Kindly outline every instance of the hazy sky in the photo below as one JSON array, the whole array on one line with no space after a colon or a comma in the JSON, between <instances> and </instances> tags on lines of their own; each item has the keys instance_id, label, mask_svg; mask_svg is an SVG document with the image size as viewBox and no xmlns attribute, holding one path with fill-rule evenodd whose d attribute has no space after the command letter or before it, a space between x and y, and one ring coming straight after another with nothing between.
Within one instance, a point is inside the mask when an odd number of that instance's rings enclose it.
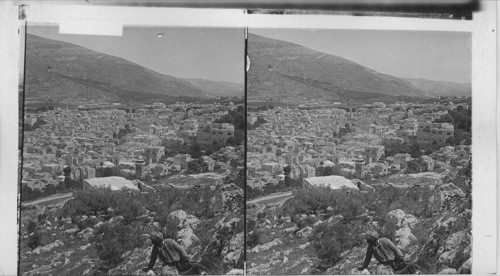
<instances>
[{"instance_id":1,"label":"hazy sky","mask_svg":"<svg viewBox=\"0 0 500 276\"><path fill-rule=\"evenodd\" d=\"M249 29L250 33L299 44L318 51L336 55L360 64L382 73L398 77L417 78L422 78L433 80L467 83L471 83L471 33L459 32L400 31L354 30L308 30L286 29Z\"/></svg>"},{"instance_id":2,"label":"hazy sky","mask_svg":"<svg viewBox=\"0 0 500 276\"><path fill-rule=\"evenodd\" d=\"M139 27L124 27L122 37L110 36L76 35L58 34L58 26L28 26L28 33L44 37L73 43L89 49L123 58L164 74L184 78L203 78L211 80L244 83L244 30L235 28L223 28ZM157 34L163 34L160 38Z\"/></svg>"}]
</instances>

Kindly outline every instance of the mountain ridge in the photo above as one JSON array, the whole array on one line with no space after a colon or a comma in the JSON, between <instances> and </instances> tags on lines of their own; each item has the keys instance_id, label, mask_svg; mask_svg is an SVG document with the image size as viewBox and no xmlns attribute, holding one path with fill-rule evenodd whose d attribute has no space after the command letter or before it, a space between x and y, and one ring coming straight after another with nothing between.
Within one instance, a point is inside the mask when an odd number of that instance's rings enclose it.
<instances>
[{"instance_id":1,"label":"mountain ridge","mask_svg":"<svg viewBox=\"0 0 500 276\"><path fill-rule=\"evenodd\" d=\"M206 93L206 95L211 96L241 97L244 96L244 83L231 82L225 81L217 81L201 78L183 78L181 79L187 82Z\"/></svg>"},{"instance_id":2,"label":"mountain ridge","mask_svg":"<svg viewBox=\"0 0 500 276\"><path fill-rule=\"evenodd\" d=\"M156 100L160 101L182 96L195 97L204 97L207 92L180 78L160 73L146 67L123 58L101 53L75 44L41 37L28 33L27 40L25 78L26 84L26 101L57 102L135 102L139 100Z\"/></svg>"},{"instance_id":3,"label":"mountain ridge","mask_svg":"<svg viewBox=\"0 0 500 276\"><path fill-rule=\"evenodd\" d=\"M428 93L437 96L432 89L439 87L441 94L450 95L456 87L438 82L418 82L414 80L396 77L378 72L372 69L341 57L317 51L298 44L269 38L249 33L248 40L248 53L251 65L248 74L248 95L251 100L287 100L294 99L298 101L310 100L331 101L373 101L378 97L385 99L396 96L425 97ZM372 95L363 100L363 93Z\"/></svg>"}]
</instances>

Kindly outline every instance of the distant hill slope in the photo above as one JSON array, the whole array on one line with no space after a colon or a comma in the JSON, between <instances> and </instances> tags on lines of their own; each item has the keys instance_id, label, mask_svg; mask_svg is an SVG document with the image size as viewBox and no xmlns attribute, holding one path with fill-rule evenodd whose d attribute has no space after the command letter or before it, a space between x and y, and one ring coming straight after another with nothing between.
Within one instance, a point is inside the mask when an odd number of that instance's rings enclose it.
<instances>
[{"instance_id":1,"label":"distant hill slope","mask_svg":"<svg viewBox=\"0 0 500 276\"><path fill-rule=\"evenodd\" d=\"M406 80L419 89L425 94L431 96L471 96L472 92L471 85L470 83L459 83L439 81L435 81L419 78L414 79L406 78Z\"/></svg>"},{"instance_id":2,"label":"distant hill slope","mask_svg":"<svg viewBox=\"0 0 500 276\"><path fill-rule=\"evenodd\" d=\"M307 100L358 101L386 100L399 96L427 96L414 81L383 74L338 56L322 53L296 44L249 34L248 51L251 66L247 78L249 99L262 100L285 100L294 99L298 101ZM435 86L439 86L439 82L435 82Z\"/></svg>"},{"instance_id":3,"label":"distant hill slope","mask_svg":"<svg viewBox=\"0 0 500 276\"><path fill-rule=\"evenodd\" d=\"M203 79L182 79L200 90L205 94L203 95L212 96L240 97L244 96L244 84L240 83L228 82L218 81L214 81Z\"/></svg>"},{"instance_id":4,"label":"distant hill slope","mask_svg":"<svg viewBox=\"0 0 500 276\"><path fill-rule=\"evenodd\" d=\"M202 91L191 84L181 79L159 73L121 58L96 52L70 43L48 39L28 34L27 39L26 64L26 97L27 101L96 101L112 101L125 102L152 97L192 96L196 97L203 95Z\"/></svg>"}]
</instances>

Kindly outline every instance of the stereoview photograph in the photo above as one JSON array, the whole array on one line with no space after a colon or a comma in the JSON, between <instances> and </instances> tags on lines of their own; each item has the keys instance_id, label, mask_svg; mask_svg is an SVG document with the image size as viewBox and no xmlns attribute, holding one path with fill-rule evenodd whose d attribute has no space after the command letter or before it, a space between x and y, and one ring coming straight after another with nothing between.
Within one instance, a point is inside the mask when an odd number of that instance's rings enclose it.
<instances>
[{"instance_id":1,"label":"stereoview photograph","mask_svg":"<svg viewBox=\"0 0 500 276\"><path fill-rule=\"evenodd\" d=\"M57 26L27 26L24 79L20 86L22 125L20 196L20 256L19 271L21 275L162 275L243 274L244 222L243 214L245 106L244 97L244 30L233 28L147 28L125 27L122 36L105 36L60 34Z\"/></svg>"},{"instance_id":2,"label":"stereoview photograph","mask_svg":"<svg viewBox=\"0 0 500 276\"><path fill-rule=\"evenodd\" d=\"M471 268L471 33L461 32L332 30L250 29L247 42L250 67L247 77L247 99L246 264L247 274L257 275L304 274L471 274Z\"/></svg>"}]
</instances>

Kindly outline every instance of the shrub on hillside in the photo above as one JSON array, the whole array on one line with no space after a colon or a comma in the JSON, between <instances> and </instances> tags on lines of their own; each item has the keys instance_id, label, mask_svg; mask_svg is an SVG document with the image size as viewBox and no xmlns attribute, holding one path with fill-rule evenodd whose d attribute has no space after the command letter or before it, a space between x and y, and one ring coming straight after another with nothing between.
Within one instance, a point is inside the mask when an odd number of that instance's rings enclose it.
<instances>
[{"instance_id":1,"label":"shrub on hillside","mask_svg":"<svg viewBox=\"0 0 500 276\"><path fill-rule=\"evenodd\" d=\"M339 262L345 255L346 251L351 249L361 244L361 240L358 238L362 229L359 223L338 223L333 225L323 224L320 225L313 230L312 234L309 238L309 240L314 246L318 258L324 262L329 266L332 266Z\"/></svg>"},{"instance_id":2,"label":"shrub on hillside","mask_svg":"<svg viewBox=\"0 0 500 276\"><path fill-rule=\"evenodd\" d=\"M62 210L63 214L71 215L97 215L100 213L106 212L108 208L116 208L116 194L108 188L96 188L98 189L93 189L78 191L74 193L74 199L68 202L63 206Z\"/></svg>"},{"instance_id":3,"label":"shrub on hillside","mask_svg":"<svg viewBox=\"0 0 500 276\"><path fill-rule=\"evenodd\" d=\"M28 236L27 242L27 246L31 248L32 249L34 249L41 245L42 239L42 234L40 231L36 230L33 233Z\"/></svg>"},{"instance_id":4,"label":"shrub on hillside","mask_svg":"<svg viewBox=\"0 0 500 276\"><path fill-rule=\"evenodd\" d=\"M332 208L333 215L341 214L348 221L349 221L364 213L364 205L368 203L367 195L358 191L348 190L350 189L332 190L328 188L318 188L316 189L311 189L295 192L295 197L287 201L282 208L283 214L292 216L303 214L316 214L322 211L326 211L328 207Z\"/></svg>"},{"instance_id":5,"label":"shrub on hillside","mask_svg":"<svg viewBox=\"0 0 500 276\"><path fill-rule=\"evenodd\" d=\"M253 231L249 232L249 235L248 233L246 241L246 245L248 248L252 248L259 244L261 244L260 235L258 231L254 229Z\"/></svg>"},{"instance_id":6,"label":"shrub on hillside","mask_svg":"<svg viewBox=\"0 0 500 276\"><path fill-rule=\"evenodd\" d=\"M37 225L36 221L32 220L28 220L26 224L26 229L27 233L33 233L36 229Z\"/></svg>"},{"instance_id":7,"label":"shrub on hillside","mask_svg":"<svg viewBox=\"0 0 500 276\"><path fill-rule=\"evenodd\" d=\"M97 228L91 240L94 244L98 257L103 263L104 265L109 267L117 264L125 258L124 254L129 251L140 245L140 240L138 236L143 232L131 225L119 224L110 225L108 224L104 224Z\"/></svg>"},{"instance_id":8,"label":"shrub on hillside","mask_svg":"<svg viewBox=\"0 0 500 276\"><path fill-rule=\"evenodd\" d=\"M100 221L96 218L85 218L87 219L83 219L75 220L75 224L76 224L79 230L83 230L87 228L92 227Z\"/></svg>"},{"instance_id":9,"label":"shrub on hillside","mask_svg":"<svg viewBox=\"0 0 500 276\"><path fill-rule=\"evenodd\" d=\"M130 222L134 220L139 216L144 214L146 210L144 209L151 205L158 202L158 198L151 197L147 197L139 193L132 193L130 194L125 191L113 191L108 188L100 188L96 189L91 189L84 191L79 191L75 193L74 198L66 203L61 210L61 214L64 216L68 216L73 218L80 215L98 215L107 212L109 208L113 209L116 215L120 215L124 217L126 222Z\"/></svg>"},{"instance_id":10,"label":"shrub on hillside","mask_svg":"<svg viewBox=\"0 0 500 276\"><path fill-rule=\"evenodd\" d=\"M297 227L300 229L308 226L312 226L314 223L318 221L318 219L317 218L308 216L308 217L305 218L301 220L297 221Z\"/></svg>"},{"instance_id":11,"label":"shrub on hillside","mask_svg":"<svg viewBox=\"0 0 500 276\"><path fill-rule=\"evenodd\" d=\"M146 210L140 200L126 194L122 194L117 200L116 208L115 213L116 215L120 215L124 217L125 222L129 223L134 220L138 217L145 214Z\"/></svg>"}]
</instances>

